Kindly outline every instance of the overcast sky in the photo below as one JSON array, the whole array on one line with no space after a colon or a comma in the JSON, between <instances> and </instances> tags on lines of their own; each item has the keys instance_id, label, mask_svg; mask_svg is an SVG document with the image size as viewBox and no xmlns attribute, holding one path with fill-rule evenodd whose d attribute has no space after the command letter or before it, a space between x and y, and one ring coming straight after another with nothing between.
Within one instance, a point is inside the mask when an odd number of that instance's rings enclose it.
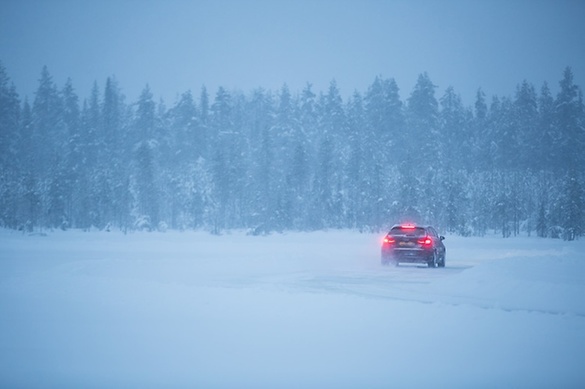
<instances>
[{"instance_id":1,"label":"overcast sky","mask_svg":"<svg viewBox=\"0 0 585 389\"><path fill-rule=\"evenodd\" d=\"M0 0L0 59L21 96L33 100L42 67L46 65L60 89L69 76L81 98L88 96L95 80L102 91L107 76L115 76L128 102L134 102L147 83L157 99L161 96L169 106L182 93L190 89L197 96L204 84L213 98L219 86L249 92L259 87L277 92L285 82L293 92L300 92L309 81L316 92L326 91L331 80L335 79L344 99L356 90L364 93L377 75L396 80L403 100L409 97L419 74L425 71L437 86L437 99L449 85L462 96L465 105L472 105L479 86L489 96L513 96L517 85L526 79L539 90L543 82L547 80L555 96L565 66L572 66L577 85L585 87L585 0L390 1L376 0L218 0L214 1L146 0Z\"/></svg>"}]
</instances>

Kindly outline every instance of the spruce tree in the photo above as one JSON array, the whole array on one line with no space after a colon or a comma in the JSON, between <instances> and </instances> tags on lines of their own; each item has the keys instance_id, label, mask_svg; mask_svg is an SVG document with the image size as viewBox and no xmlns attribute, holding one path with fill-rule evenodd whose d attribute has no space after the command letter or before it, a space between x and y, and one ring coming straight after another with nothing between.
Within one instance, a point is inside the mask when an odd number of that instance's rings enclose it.
<instances>
[{"instance_id":1,"label":"spruce tree","mask_svg":"<svg viewBox=\"0 0 585 389\"><path fill-rule=\"evenodd\" d=\"M4 226L10 228L17 228L19 223L19 218L17 206L20 194L19 191L21 177L24 172L18 161L19 156L18 151L19 129L21 116L20 101L14 85L9 85L10 80L1 62L0 63L0 226Z\"/></svg>"}]
</instances>

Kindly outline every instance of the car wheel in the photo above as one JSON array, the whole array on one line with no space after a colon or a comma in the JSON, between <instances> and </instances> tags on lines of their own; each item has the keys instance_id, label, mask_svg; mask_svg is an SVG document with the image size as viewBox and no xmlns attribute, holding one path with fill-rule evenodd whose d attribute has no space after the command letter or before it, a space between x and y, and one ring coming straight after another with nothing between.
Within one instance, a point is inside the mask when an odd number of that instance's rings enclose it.
<instances>
[{"instance_id":1,"label":"car wheel","mask_svg":"<svg viewBox=\"0 0 585 389\"><path fill-rule=\"evenodd\" d=\"M437 265L437 253L435 252L434 251L432 257L427 263L429 268L435 268Z\"/></svg>"},{"instance_id":2,"label":"car wheel","mask_svg":"<svg viewBox=\"0 0 585 389\"><path fill-rule=\"evenodd\" d=\"M439 267L443 268L445 267L446 259L446 255L443 255L441 258L440 262L438 264Z\"/></svg>"}]
</instances>

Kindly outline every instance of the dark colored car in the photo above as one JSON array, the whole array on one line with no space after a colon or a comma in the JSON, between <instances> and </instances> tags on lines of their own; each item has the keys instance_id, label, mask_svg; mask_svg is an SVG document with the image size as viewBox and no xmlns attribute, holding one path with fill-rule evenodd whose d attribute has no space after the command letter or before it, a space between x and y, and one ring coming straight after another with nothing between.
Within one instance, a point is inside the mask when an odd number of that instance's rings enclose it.
<instances>
[{"instance_id":1,"label":"dark colored car","mask_svg":"<svg viewBox=\"0 0 585 389\"><path fill-rule=\"evenodd\" d=\"M405 263L417 263L426 264L430 267L445 267L446 250L443 241L445 236L440 236L434 228L430 226L420 226L409 224L407 225L397 225L392 228L383 240L381 251L381 261L383 265Z\"/></svg>"}]
</instances>

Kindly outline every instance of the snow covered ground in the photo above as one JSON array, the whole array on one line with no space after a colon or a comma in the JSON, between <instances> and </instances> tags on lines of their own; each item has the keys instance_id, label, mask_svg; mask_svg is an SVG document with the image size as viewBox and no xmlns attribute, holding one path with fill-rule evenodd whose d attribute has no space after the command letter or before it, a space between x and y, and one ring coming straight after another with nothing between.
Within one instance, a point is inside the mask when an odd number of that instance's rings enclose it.
<instances>
[{"instance_id":1,"label":"snow covered ground","mask_svg":"<svg viewBox=\"0 0 585 389\"><path fill-rule=\"evenodd\" d=\"M585 241L568 242L533 238L475 238L447 237L447 268L433 269L412 266L384 267L379 264L379 246L383 235L341 231L279 234L256 238L241 232L215 236L202 232L133 233L127 235L117 232L50 232L45 236L29 236L10 231L0 231L0 388L183 388L583 388L585 383Z\"/></svg>"}]
</instances>

